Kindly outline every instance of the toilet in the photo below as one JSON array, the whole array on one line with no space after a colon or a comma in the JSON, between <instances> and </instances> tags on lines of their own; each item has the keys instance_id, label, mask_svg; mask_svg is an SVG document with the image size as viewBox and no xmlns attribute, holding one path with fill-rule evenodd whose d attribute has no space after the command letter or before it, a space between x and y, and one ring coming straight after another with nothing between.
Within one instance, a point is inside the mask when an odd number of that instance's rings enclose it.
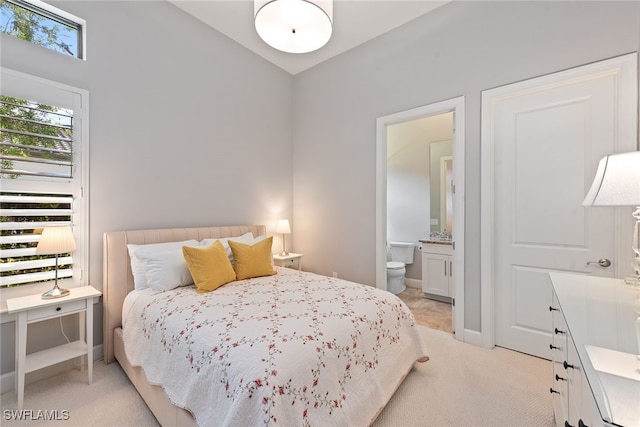
<instances>
[{"instance_id":1,"label":"toilet","mask_svg":"<svg viewBox=\"0 0 640 427\"><path fill-rule=\"evenodd\" d=\"M408 242L389 242L387 248L387 290L395 294L403 292L406 288L405 282L406 264L412 264L414 260L414 250L417 244Z\"/></svg>"}]
</instances>

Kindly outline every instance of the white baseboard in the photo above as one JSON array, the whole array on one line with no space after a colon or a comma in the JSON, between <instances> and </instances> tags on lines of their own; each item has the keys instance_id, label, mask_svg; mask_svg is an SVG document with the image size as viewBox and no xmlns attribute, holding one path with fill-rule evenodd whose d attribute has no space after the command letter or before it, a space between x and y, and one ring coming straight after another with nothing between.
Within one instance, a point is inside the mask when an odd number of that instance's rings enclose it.
<instances>
[{"instance_id":1,"label":"white baseboard","mask_svg":"<svg viewBox=\"0 0 640 427\"><path fill-rule=\"evenodd\" d=\"M486 344L484 342L482 333L477 331L466 329L464 329L464 336L462 340L466 343L467 343L486 348Z\"/></svg>"},{"instance_id":2,"label":"white baseboard","mask_svg":"<svg viewBox=\"0 0 640 427\"><path fill-rule=\"evenodd\" d=\"M405 283L406 287L414 289L418 289L421 290L422 288L422 281L420 280L415 279L405 278Z\"/></svg>"},{"instance_id":3,"label":"white baseboard","mask_svg":"<svg viewBox=\"0 0 640 427\"><path fill-rule=\"evenodd\" d=\"M464 329L462 334L455 334L456 338L457 339L466 343L486 348L486 344L484 342L483 336L481 332L467 329ZM417 279L405 278L405 284L407 288L417 289L422 290L422 281ZM444 297L440 297L433 295L429 295L428 298L439 300L445 302L450 303L450 298Z\"/></svg>"},{"instance_id":4,"label":"white baseboard","mask_svg":"<svg viewBox=\"0 0 640 427\"><path fill-rule=\"evenodd\" d=\"M76 358L47 367L27 374L25 383L26 385L70 371L78 368L78 358ZM4 374L0 375L0 394L14 391L15 381L15 370ZM94 346L93 355L94 363L103 359L103 345L101 344L97 346Z\"/></svg>"}]
</instances>

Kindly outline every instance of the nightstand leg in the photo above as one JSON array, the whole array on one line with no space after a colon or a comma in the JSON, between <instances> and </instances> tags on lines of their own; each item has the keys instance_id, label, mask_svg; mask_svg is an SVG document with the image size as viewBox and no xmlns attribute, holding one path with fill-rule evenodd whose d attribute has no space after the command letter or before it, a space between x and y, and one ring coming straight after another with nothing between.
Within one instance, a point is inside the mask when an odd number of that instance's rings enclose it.
<instances>
[{"instance_id":1,"label":"nightstand leg","mask_svg":"<svg viewBox=\"0 0 640 427\"><path fill-rule=\"evenodd\" d=\"M86 312L80 312L78 316L79 320L79 339L84 341L85 343L87 342L86 337ZM80 371L83 372L85 371L85 363L88 367L88 359L86 355L80 356Z\"/></svg>"},{"instance_id":2,"label":"nightstand leg","mask_svg":"<svg viewBox=\"0 0 640 427\"><path fill-rule=\"evenodd\" d=\"M89 385L93 384L92 383L93 371L93 299L89 299L87 302L87 307L85 315L86 328L85 329L85 341L87 345L87 356L88 378Z\"/></svg>"},{"instance_id":3,"label":"nightstand leg","mask_svg":"<svg viewBox=\"0 0 640 427\"><path fill-rule=\"evenodd\" d=\"M15 390L17 394L18 406L17 410L22 410L24 401L25 374L26 366L25 367L26 359L26 348L27 326L27 312L19 312L16 321L16 361L15 384Z\"/></svg>"}]
</instances>

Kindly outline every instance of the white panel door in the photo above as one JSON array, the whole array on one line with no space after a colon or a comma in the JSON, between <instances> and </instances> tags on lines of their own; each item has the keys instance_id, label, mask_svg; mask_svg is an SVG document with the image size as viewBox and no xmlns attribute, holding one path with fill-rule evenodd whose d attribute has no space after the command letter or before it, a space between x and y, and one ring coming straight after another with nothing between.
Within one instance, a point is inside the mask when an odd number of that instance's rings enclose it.
<instances>
[{"instance_id":1,"label":"white panel door","mask_svg":"<svg viewBox=\"0 0 640 427\"><path fill-rule=\"evenodd\" d=\"M634 54L483 92L483 126L490 126L489 132L483 132L483 151L489 144L491 162L482 166L493 168L492 187L488 189L493 198L491 271L495 288L495 344L549 359L551 319L548 308L551 302L551 286L548 271L563 271L614 277L616 270L616 213L614 208L585 208L581 204L594 176L598 161L607 154L636 150L636 55ZM608 268L586 263L604 258L611 260L612 266Z\"/></svg>"}]
</instances>

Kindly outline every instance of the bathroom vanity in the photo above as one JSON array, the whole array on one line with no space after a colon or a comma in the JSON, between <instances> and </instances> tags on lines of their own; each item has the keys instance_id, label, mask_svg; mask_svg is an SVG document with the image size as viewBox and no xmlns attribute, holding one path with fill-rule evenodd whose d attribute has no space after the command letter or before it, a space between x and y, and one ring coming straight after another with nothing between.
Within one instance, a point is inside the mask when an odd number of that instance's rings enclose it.
<instances>
[{"instance_id":1,"label":"bathroom vanity","mask_svg":"<svg viewBox=\"0 0 640 427\"><path fill-rule=\"evenodd\" d=\"M420 240L422 247L422 290L429 298L436 299L441 301L450 302L454 296L453 263L453 252L451 240L437 239Z\"/></svg>"}]
</instances>

